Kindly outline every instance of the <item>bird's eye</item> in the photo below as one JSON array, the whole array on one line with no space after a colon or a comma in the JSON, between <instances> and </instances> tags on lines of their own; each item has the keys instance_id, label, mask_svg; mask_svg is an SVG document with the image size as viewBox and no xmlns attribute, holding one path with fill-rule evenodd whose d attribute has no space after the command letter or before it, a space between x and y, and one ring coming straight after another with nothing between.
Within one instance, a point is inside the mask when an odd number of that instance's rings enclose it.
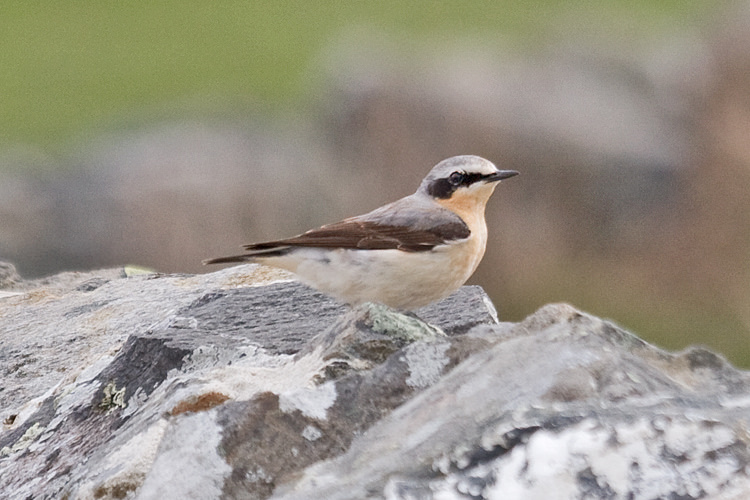
<instances>
[{"instance_id":1,"label":"bird's eye","mask_svg":"<svg viewBox=\"0 0 750 500\"><path fill-rule=\"evenodd\" d=\"M465 175L464 173L459 171L454 171L456 172L451 173L448 178L449 182L454 186L458 186L462 184L463 183L465 179Z\"/></svg>"}]
</instances>

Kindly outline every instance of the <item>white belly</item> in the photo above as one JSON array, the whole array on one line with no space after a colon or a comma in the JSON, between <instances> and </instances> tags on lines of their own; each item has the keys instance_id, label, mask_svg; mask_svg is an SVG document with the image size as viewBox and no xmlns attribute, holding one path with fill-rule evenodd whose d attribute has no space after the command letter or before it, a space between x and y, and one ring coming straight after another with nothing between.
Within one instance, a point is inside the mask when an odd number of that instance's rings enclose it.
<instances>
[{"instance_id":1,"label":"white belly","mask_svg":"<svg viewBox=\"0 0 750 500\"><path fill-rule=\"evenodd\" d=\"M298 248L286 256L258 259L258 262L292 271L304 282L347 303L377 302L399 309L411 310L444 298L464 284L474 271L483 255L486 241L486 233L480 232L460 242L442 246L426 252L406 252L398 250L377 250Z\"/></svg>"}]
</instances>

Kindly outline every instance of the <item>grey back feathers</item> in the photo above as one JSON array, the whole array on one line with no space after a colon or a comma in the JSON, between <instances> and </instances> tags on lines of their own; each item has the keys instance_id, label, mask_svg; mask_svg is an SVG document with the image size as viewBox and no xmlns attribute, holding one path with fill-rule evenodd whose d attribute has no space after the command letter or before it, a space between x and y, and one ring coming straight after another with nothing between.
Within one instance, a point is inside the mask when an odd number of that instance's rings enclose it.
<instances>
[{"instance_id":1,"label":"grey back feathers","mask_svg":"<svg viewBox=\"0 0 750 500\"><path fill-rule=\"evenodd\" d=\"M437 207L429 200L415 194L384 206L369 213L317 228L291 238L244 246L246 251L269 256L270 251L282 256L286 249L301 247L363 249L396 249L409 252L428 251L438 245L470 237L470 229L455 213L441 207Z\"/></svg>"}]
</instances>

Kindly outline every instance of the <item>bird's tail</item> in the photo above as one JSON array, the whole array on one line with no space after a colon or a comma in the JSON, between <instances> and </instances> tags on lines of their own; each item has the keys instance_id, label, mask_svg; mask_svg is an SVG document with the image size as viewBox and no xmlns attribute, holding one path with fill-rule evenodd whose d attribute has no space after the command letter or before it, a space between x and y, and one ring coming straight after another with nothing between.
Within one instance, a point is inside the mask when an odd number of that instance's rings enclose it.
<instances>
[{"instance_id":1,"label":"bird's tail","mask_svg":"<svg viewBox=\"0 0 750 500\"><path fill-rule=\"evenodd\" d=\"M255 262L265 257L275 257L283 255L289 251L289 247L260 248L253 251L250 244L246 247L250 250L247 254L222 257L207 259L202 261L203 266L204 265L229 263L246 262Z\"/></svg>"},{"instance_id":2,"label":"bird's tail","mask_svg":"<svg viewBox=\"0 0 750 500\"><path fill-rule=\"evenodd\" d=\"M252 256L240 255L235 256L231 256L215 258L207 259L203 260L202 263L204 265L216 264L229 263L241 262L252 261Z\"/></svg>"}]
</instances>

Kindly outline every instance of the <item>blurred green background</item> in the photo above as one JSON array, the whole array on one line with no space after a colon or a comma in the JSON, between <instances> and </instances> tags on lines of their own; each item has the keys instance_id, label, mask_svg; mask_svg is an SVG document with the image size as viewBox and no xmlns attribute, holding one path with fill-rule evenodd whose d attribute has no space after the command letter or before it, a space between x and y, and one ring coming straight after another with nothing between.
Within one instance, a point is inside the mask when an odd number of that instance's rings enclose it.
<instances>
[{"instance_id":1,"label":"blurred green background","mask_svg":"<svg viewBox=\"0 0 750 500\"><path fill-rule=\"evenodd\" d=\"M0 171L8 175L0 179L0 258L15 262L24 276L134 262L169 272L199 272L201 258L230 252L248 241L280 237L366 210L410 192L433 163L449 154L478 153L524 173L498 190L488 255L473 281L488 289L505 319L518 320L549 301L565 301L623 324L646 339L673 350L698 342L720 351L736 363L750 367L750 220L750 205L744 192L750 122L741 103L749 96L745 66L750 50L735 22L735 3L704 0L520 1L387 1L376 2L292 1L155 2L5 1L0 7ZM622 79L614 87L645 98L638 104L680 133L692 150L685 164L647 165L650 177L617 156L588 156L534 132L536 124L523 125L539 143L514 136L516 120L497 127L471 117L484 107L481 96L513 91L501 77L507 69L522 90L545 77L552 81L581 78L580 92L596 97L597 88L587 91L588 76ZM432 98L448 88L454 100L427 112ZM441 81L452 57L479 71L458 70ZM480 104L460 115L462 92ZM370 40L355 65L346 58ZM497 112L515 109L523 118L524 102ZM560 128L575 131L580 123L573 120ZM292 213L293 222L283 227L276 223ZM238 167L216 166L229 157ZM611 214L628 213L626 223ZM490 61L487 79L481 61Z\"/></svg>"},{"instance_id":2,"label":"blurred green background","mask_svg":"<svg viewBox=\"0 0 750 500\"><path fill-rule=\"evenodd\" d=\"M322 50L345 29L371 30L393 36L406 48L436 42L478 40L491 45L498 42L525 49L558 42L568 36L594 35L638 45L667 31L684 29L697 23L718 3L704 0L610 1L573 0L511 1L382 1L378 2L300 1L244 1L198 2L193 1L119 2L72 1L53 4L41 1L23 2L10 0L0 6L0 42L2 49L0 136L5 144L26 143L56 148L104 126L141 119L161 113L223 113L241 104L274 110L304 108L317 89L310 79Z\"/></svg>"}]
</instances>

